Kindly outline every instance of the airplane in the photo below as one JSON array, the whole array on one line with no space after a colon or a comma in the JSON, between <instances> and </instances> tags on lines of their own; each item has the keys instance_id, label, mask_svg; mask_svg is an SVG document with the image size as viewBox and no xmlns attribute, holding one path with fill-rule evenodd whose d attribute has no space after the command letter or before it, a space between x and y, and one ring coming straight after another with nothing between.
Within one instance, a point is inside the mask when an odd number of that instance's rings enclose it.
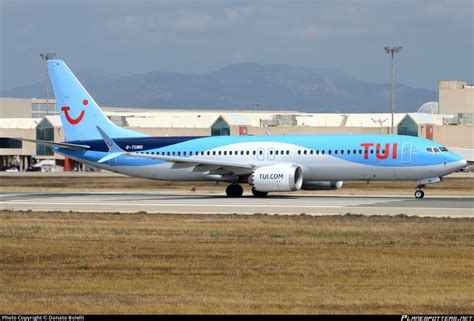
<instances>
[{"instance_id":1,"label":"airplane","mask_svg":"<svg viewBox=\"0 0 474 321\"><path fill-rule=\"evenodd\" d=\"M423 188L428 184L440 182L444 176L462 169L468 163L463 158L434 141L411 136L372 134L234 136L164 137L154 137L118 126L107 118L94 100L63 61L54 59L47 62L48 69L65 135L66 142L55 142L40 140L18 139L51 147L54 152L74 160L94 167L135 177L172 181L211 181L228 183L226 193L228 197L241 197L243 193L242 183L249 184L254 197L265 197L270 192L286 192L302 190L330 190L342 188L344 181L393 181L410 180L417 181L415 196L418 200L424 197Z\"/></svg>"}]
</instances>

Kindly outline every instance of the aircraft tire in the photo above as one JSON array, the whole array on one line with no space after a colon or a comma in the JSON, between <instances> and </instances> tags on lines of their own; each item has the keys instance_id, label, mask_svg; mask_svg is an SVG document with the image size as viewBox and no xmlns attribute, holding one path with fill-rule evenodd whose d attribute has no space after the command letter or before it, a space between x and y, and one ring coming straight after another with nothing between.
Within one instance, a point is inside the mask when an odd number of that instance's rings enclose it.
<instances>
[{"instance_id":1,"label":"aircraft tire","mask_svg":"<svg viewBox=\"0 0 474 321\"><path fill-rule=\"evenodd\" d=\"M424 192L421 190L417 190L415 193L415 197L418 199L422 199L424 196Z\"/></svg>"},{"instance_id":2,"label":"aircraft tire","mask_svg":"<svg viewBox=\"0 0 474 321\"><path fill-rule=\"evenodd\" d=\"M256 197L266 197L268 194L268 192L263 192L256 190L253 186L252 190L252 194Z\"/></svg>"},{"instance_id":3,"label":"aircraft tire","mask_svg":"<svg viewBox=\"0 0 474 321\"><path fill-rule=\"evenodd\" d=\"M233 198L237 198L241 197L243 193L243 189L241 185L235 184L231 184L226 188L226 192L227 196Z\"/></svg>"}]
</instances>

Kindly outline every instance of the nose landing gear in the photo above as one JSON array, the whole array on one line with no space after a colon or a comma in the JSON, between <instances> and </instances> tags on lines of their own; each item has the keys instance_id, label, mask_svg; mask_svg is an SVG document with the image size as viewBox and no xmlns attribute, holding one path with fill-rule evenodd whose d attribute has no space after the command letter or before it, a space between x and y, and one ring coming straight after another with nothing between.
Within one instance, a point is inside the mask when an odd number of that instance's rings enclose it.
<instances>
[{"instance_id":1,"label":"nose landing gear","mask_svg":"<svg viewBox=\"0 0 474 321\"><path fill-rule=\"evenodd\" d=\"M424 192L420 189L425 186L418 186L416 191L415 192L415 197L418 199L420 199L424 197Z\"/></svg>"},{"instance_id":2,"label":"nose landing gear","mask_svg":"<svg viewBox=\"0 0 474 321\"><path fill-rule=\"evenodd\" d=\"M417 181L417 185L415 193L415 197L418 199L422 199L424 196L424 192L421 190L428 184L430 184L440 182L442 181L442 177L434 177L432 178L425 179L419 180Z\"/></svg>"}]
</instances>

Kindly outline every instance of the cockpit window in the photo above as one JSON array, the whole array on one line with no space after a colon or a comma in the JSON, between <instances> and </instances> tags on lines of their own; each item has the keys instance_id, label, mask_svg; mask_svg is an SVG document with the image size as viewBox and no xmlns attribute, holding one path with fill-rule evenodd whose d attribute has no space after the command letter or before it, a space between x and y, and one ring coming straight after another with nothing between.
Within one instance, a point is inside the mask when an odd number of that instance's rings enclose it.
<instances>
[{"instance_id":1,"label":"cockpit window","mask_svg":"<svg viewBox=\"0 0 474 321\"><path fill-rule=\"evenodd\" d=\"M432 153L446 152L449 150L445 147L428 147L427 146L426 151Z\"/></svg>"}]
</instances>

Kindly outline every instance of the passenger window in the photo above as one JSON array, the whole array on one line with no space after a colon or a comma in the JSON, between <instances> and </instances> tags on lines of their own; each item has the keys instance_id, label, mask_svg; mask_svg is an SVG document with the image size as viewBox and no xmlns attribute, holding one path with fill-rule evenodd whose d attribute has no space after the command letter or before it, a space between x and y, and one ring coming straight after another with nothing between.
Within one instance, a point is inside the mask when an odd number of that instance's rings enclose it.
<instances>
[{"instance_id":1,"label":"passenger window","mask_svg":"<svg viewBox=\"0 0 474 321\"><path fill-rule=\"evenodd\" d=\"M251 153L254 155L256 155L256 151L255 150Z\"/></svg>"},{"instance_id":2,"label":"passenger window","mask_svg":"<svg viewBox=\"0 0 474 321\"><path fill-rule=\"evenodd\" d=\"M323 156L325 154L325 150L322 150L321 154L322 152Z\"/></svg>"},{"instance_id":3,"label":"passenger window","mask_svg":"<svg viewBox=\"0 0 474 321\"><path fill-rule=\"evenodd\" d=\"M207 151L207 155L210 155L210 151Z\"/></svg>"},{"instance_id":4,"label":"passenger window","mask_svg":"<svg viewBox=\"0 0 474 321\"><path fill-rule=\"evenodd\" d=\"M263 151L261 150L259 150L259 155L263 155Z\"/></svg>"},{"instance_id":5,"label":"passenger window","mask_svg":"<svg viewBox=\"0 0 474 321\"><path fill-rule=\"evenodd\" d=\"M218 152L219 157L222 153L221 151L218 151Z\"/></svg>"},{"instance_id":6,"label":"passenger window","mask_svg":"<svg viewBox=\"0 0 474 321\"><path fill-rule=\"evenodd\" d=\"M310 150L310 154L312 155L314 151L312 150Z\"/></svg>"},{"instance_id":7,"label":"passenger window","mask_svg":"<svg viewBox=\"0 0 474 321\"><path fill-rule=\"evenodd\" d=\"M319 150L316 150L316 154L318 155L319 154Z\"/></svg>"},{"instance_id":8,"label":"passenger window","mask_svg":"<svg viewBox=\"0 0 474 321\"><path fill-rule=\"evenodd\" d=\"M229 151L229 155L232 155L232 151Z\"/></svg>"},{"instance_id":9,"label":"passenger window","mask_svg":"<svg viewBox=\"0 0 474 321\"><path fill-rule=\"evenodd\" d=\"M298 155L302 154L301 153L301 150L298 150Z\"/></svg>"},{"instance_id":10,"label":"passenger window","mask_svg":"<svg viewBox=\"0 0 474 321\"><path fill-rule=\"evenodd\" d=\"M287 149L286 154L289 155L289 150L288 151Z\"/></svg>"},{"instance_id":11,"label":"passenger window","mask_svg":"<svg viewBox=\"0 0 474 321\"><path fill-rule=\"evenodd\" d=\"M328 150L328 154L331 155L332 151L330 150Z\"/></svg>"},{"instance_id":12,"label":"passenger window","mask_svg":"<svg viewBox=\"0 0 474 321\"><path fill-rule=\"evenodd\" d=\"M247 149L246 154L247 155L251 154L250 153Z\"/></svg>"},{"instance_id":13,"label":"passenger window","mask_svg":"<svg viewBox=\"0 0 474 321\"><path fill-rule=\"evenodd\" d=\"M181 154L181 152L178 152L177 155L180 156Z\"/></svg>"},{"instance_id":14,"label":"passenger window","mask_svg":"<svg viewBox=\"0 0 474 321\"><path fill-rule=\"evenodd\" d=\"M275 152L275 155L278 155L279 153L279 151L277 149Z\"/></svg>"},{"instance_id":15,"label":"passenger window","mask_svg":"<svg viewBox=\"0 0 474 321\"><path fill-rule=\"evenodd\" d=\"M240 151L240 155L244 155L244 151Z\"/></svg>"},{"instance_id":16,"label":"passenger window","mask_svg":"<svg viewBox=\"0 0 474 321\"><path fill-rule=\"evenodd\" d=\"M305 156L307 154L307 150L304 150L303 153Z\"/></svg>"},{"instance_id":17,"label":"passenger window","mask_svg":"<svg viewBox=\"0 0 474 321\"><path fill-rule=\"evenodd\" d=\"M333 151L336 153L334 154L338 154L338 150Z\"/></svg>"},{"instance_id":18,"label":"passenger window","mask_svg":"<svg viewBox=\"0 0 474 321\"><path fill-rule=\"evenodd\" d=\"M269 153L269 155L273 155L273 150L270 150Z\"/></svg>"},{"instance_id":19,"label":"passenger window","mask_svg":"<svg viewBox=\"0 0 474 321\"><path fill-rule=\"evenodd\" d=\"M172 155L175 156L175 152L173 150Z\"/></svg>"}]
</instances>

